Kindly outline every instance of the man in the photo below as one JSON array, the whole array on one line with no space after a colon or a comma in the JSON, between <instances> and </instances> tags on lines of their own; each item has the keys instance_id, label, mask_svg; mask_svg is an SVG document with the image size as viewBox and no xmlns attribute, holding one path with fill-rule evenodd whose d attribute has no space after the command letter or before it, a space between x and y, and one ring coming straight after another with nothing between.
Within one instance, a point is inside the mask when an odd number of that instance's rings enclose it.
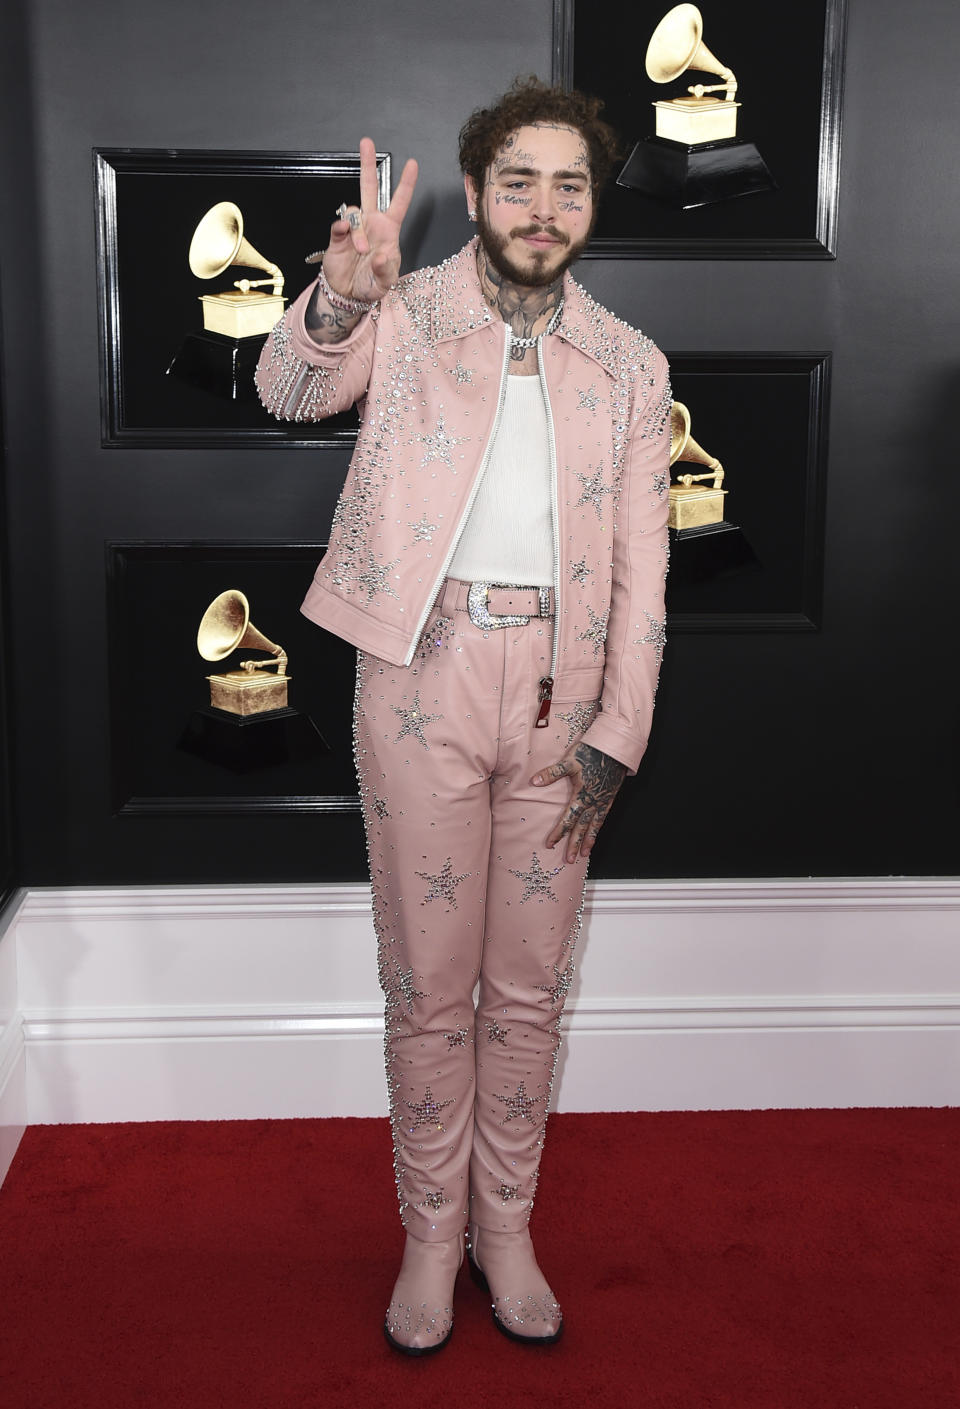
<instances>
[{"instance_id":1,"label":"man","mask_svg":"<svg viewBox=\"0 0 960 1409\"><path fill-rule=\"evenodd\" d=\"M317 281L293 305L264 348L257 379L264 405L282 418L315 419L360 403L362 425L325 554L302 610L358 647L355 750L369 853L381 983L386 996L386 1064L405 1252L384 1327L390 1344L407 1354L427 1354L450 1339L453 1292L468 1217L471 1274L491 1293L496 1327L524 1344L552 1344L562 1332L561 1311L537 1263L528 1230L590 849L626 772L635 772L646 745L663 642L670 396L665 359L650 341L597 305L566 273L587 242L615 145L594 101L529 79L467 121L459 144L468 210L480 237L440 266L400 278L399 234L415 188L416 164L407 162L388 211L377 210L374 143L361 142L361 206L338 212Z\"/></svg>"}]
</instances>

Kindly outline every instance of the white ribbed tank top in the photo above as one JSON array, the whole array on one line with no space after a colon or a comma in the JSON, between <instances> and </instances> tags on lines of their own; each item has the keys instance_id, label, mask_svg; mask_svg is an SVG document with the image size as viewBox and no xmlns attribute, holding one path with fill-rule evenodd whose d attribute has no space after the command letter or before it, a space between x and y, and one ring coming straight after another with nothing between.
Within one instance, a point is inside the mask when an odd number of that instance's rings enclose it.
<instances>
[{"instance_id":1,"label":"white ribbed tank top","mask_svg":"<svg viewBox=\"0 0 960 1409\"><path fill-rule=\"evenodd\" d=\"M539 376L508 375L503 410L485 472L447 575L466 581L485 581L519 585L552 586L554 565L548 425Z\"/></svg>"}]
</instances>

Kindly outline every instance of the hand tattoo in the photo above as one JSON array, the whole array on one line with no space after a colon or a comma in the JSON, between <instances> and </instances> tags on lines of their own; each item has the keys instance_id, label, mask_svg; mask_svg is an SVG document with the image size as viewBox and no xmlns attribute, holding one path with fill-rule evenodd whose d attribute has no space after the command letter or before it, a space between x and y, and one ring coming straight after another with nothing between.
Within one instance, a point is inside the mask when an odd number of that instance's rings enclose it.
<instances>
[{"instance_id":1,"label":"hand tattoo","mask_svg":"<svg viewBox=\"0 0 960 1409\"><path fill-rule=\"evenodd\" d=\"M576 825L582 813L589 810L594 812L594 818L590 828L591 835L596 835L626 774L626 766L587 743L581 742L574 751L574 757L581 766L582 774L579 788L571 802L571 810L576 814L564 831L569 831Z\"/></svg>"}]
</instances>

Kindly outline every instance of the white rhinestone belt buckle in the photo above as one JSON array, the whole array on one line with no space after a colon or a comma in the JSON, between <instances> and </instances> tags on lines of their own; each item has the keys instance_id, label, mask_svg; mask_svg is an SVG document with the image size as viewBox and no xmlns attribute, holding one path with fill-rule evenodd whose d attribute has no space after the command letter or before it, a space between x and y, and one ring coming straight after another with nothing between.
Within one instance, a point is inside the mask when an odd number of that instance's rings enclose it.
<instances>
[{"instance_id":1,"label":"white rhinestone belt buckle","mask_svg":"<svg viewBox=\"0 0 960 1409\"><path fill-rule=\"evenodd\" d=\"M550 617L550 590L547 586L535 589L509 584L478 581L470 584L468 593L467 612L472 623L481 629L498 629L506 627L527 625L531 619L529 615L511 614L497 615L490 612L488 595L491 588L503 588L514 591L537 591L539 598L539 617Z\"/></svg>"}]
</instances>

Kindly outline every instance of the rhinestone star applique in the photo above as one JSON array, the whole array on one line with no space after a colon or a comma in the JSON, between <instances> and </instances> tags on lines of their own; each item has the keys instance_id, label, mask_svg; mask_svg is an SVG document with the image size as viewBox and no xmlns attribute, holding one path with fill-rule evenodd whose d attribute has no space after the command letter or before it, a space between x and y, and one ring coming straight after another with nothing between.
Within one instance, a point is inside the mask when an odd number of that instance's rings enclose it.
<instances>
[{"instance_id":1,"label":"rhinestone star applique","mask_svg":"<svg viewBox=\"0 0 960 1409\"><path fill-rule=\"evenodd\" d=\"M448 1045L451 1050L455 1047L464 1047L469 1035L468 1031L458 1026L454 1032L446 1034Z\"/></svg>"},{"instance_id":2,"label":"rhinestone star applique","mask_svg":"<svg viewBox=\"0 0 960 1409\"><path fill-rule=\"evenodd\" d=\"M583 734L593 720L597 710L598 701L587 703L579 703L573 706L571 710L563 712L557 711L557 718L564 721L568 728L568 737L566 741L566 747L570 746L576 736Z\"/></svg>"},{"instance_id":3,"label":"rhinestone star applique","mask_svg":"<svg viewBox=\"0 0 960 1409\"><path fill-rule=\"evenodd\" d=\"M525 1083L521 1080L515 1094L509 1097L505 1097L495 1093L496 1099L507 1107L507 1112L499 1123L503 1125L514 1119L533 1121L533 1111L535 1106L546 1099L543 1095L535 1098L529 1097L526 1092Z\"/></svg>"},{"instance_id":4,"label":"rhinestone star applique","mask_svg":"<svg viewBox=\"0 0 960 1409\"><path fill-rule=\"evenodd\" d=\"M485 1024L488 1034L488 1042L496 1041L502 1045L506 1046L506 1038L509 1034L510 1028L501 1028L495 1020L488 1020Z\"/></svg>"},{"instance_id":5,"label":"rhinestone star applique","mask_svg":"<svg viewBox=\"0 0 960 1409\"><path fill-rule=\"evenodd\" d=\"M571 564L571 581L576 582L582 585L586 580L588 576L592 575L593 570L587 566L585 559L581 559L576 562Z\"/></svg>"},{"instance_id":6,"label":"rhinestone star applique","mask_svg":"<svg viewBox=\"0 0 960 1409\"><path fill-rule=\"evenodd\" d=\"M459 387L465 384L472 384L473 375L473 371L464 367L459 360L454 368L448 368L447 370L450 375L454 376Z\"/></svg>"},{"instance_id":7,"label":"rhinestone star applique","mask_svg":"<svg viewBox=\"0 0 960 1409\"><path fill-rule=\"evenodd\" d=\"M424 1190L425 1197L414 1207L428 1207L438 1212L442 1206L450 1203L452 1201L444 1197L444 1191L441 1187L440 1189L433 1191Z\"/></svg>"},{"instance_id":8,"label":"rhinestone star applique","mask_svg":"<svg viewBox=\"0 0 960 1409\"><path fill-rule=\"evenodd\" d=\"M420 467L424 468L435 460L440 460L449 467L453 468L452 450L471 437L455 437L448 434L442 414L438 416L436 429L432 434L426 435L419 434L415 438L426 447L426 453Z\"/></svg>"},{"instance_id":9,"label":"rhinestone star applique","mask_svg":"<svg viewBox=\"0 0 960 1409\"><path fill-rule=\"evenodd\" d=\"M557 964L552 965L555 982L551 985L544 984L537 985L537 989L550 995L552 1007L563 1003L570 988L575 972L573 962L569 960L562 972Z\"/></svg>"},{"instance_id":10,"label":"rhinestone star applique","mask_svg":"<svg viewBox=\"0 0 960 1409\"><path fill-rule=\"evenodd\" d=\"M426 514L423 514L418 522L408 522L408 526L414 531L413 543L426 542L432 542L432 534L437 531L439 526L428 521Z\"/></svg>"},{"instance_id":11,"label":"rhinestone star applique","mask_svg":"<svg viewBox=\"0 0 960 1409\"><path fill-rule=\"evenodd\" d=\"M652 477L652 488L659 498L662 498L669 488L669 472L657 472Z\"/></svg>"},{"instance_id":12,"label":"rhinestone star applique","mask_svg":"<svg viewBox=\"0 0 960 1409\"><path fill-rule=\"evenodd\" d=\"M591 503L597 512L598 519L602 519L603 497L614 493L614 487L603 483L603 468L601 464L590 476L575 471L576 477L581 482L581 497L573 507L581 507Z\"/></svg>"},{"instance_id":13,"label":"rhinestone star applique","mask_svg":"<svg viewBox=\"0 0 960 1409\"><path fill-rule=\"evenodd\" d=\"M666 623L659 620L650 613L644 609L643 613L647 620L649 627L648 631L633 643L637 645L650 645L654 647L658 666L662 660L666 638ZM634 626L638 631L643 629L639 623Z\"/></svg>"},{"instance_id":14,"label":"rhinestone star applique","mask_svg":"<svg viewBox=\"0 0 960 1409\"><path fill-rule=\"evenodd\" d=\"M595 410L599 402L599 397L597 394L595 385L592 385L586 390L577 389L579 398L578 409L584 409Z\"/></svg>"},{"instance_id":15,"label":"rhinestone star applique","mask_svg":"<svg viewBox=\"0 0 960 1409\"><path fill-rule=\"evenodd\" d=\"M399 558L387 563L378 562L372 551L368 549L366 569L356 571L356 579L362 586L367 595L367 600L371 601L375 595L382 592L400 601L399 595L388 580L388 576L399 562Z\"/></svg>"},{"instance_id":16,"label":"rhinestone star applique","mask_svg":"<svg viewBox=\"0 0 960 1409\"><path fill-rule=\"evenodd\" d=\"M395 1005L401 997L407 1006L408 1011L412 1016L414 1000L430 996L415 987L412 968L404 969L395 959L391 961L393 972L392 977L388 976L386 963L382 966L381 983L385 992Z\"/></svg>"},{"instance_id":17,"label":"rhinestone star applique","mask_svg":"<svg viewBox=\"0 0 960 1409\"><path fill-rule=\"evenodd\" d=\"M578 635L576 639L580 641L591 641L595 658L606 640L609 609L600 616L588 604L586 608L592 622L585 632Z\"/></svg>"},{"instance_id":18,"label":"rhinestone star applique","mask_svg":"<svg viewBox=\"0 0 960 1409\"><path fill-rule=\"evenodd\" d=\"M390 820L392 814L389 814L388 807L386 800L378 796L375 791L372 791L371 809L380 820Z\"/></svg>"},{"instance_id":19,"label":"rhinestone star applique","mask_svg":"<svg viewBox=\"0 0 960 1409\"><path fill-rule=\"evenodd\" d=\"M504 1182L492 1192L499 1197L505 1202L519 1198L520 1185L509 1185Z\"/></svg>"},{"instance_id":20,"label":"rhinestone star applique","mask_svg":"<svg viewBox=\"0 0 960 1409\"><path fill-rule=\"evenodd\" d=\"M563 863L548 873L544 870L537 855L533 852L530 870L525 872L511 868L511 874L523 881L525 887L519 903L523 903L535 895L541 904L544 898L559 903L550 886L550 880L564 870Z\"/></svg>"},{"instance_id":21,"label":"rhinestone star applique","mask_svg":"<svg viewBox=\"0 0 960 1409\"><path fill-rule=\"evenodd\" d=\"M402 726L394 742L399 742L404 738L408 736L415 738L426 748L430 748L422 732L428 725L438 721L443 718L443 714L423 714L418 690L416 690L412 706L405 708L401 706L390 706L402 721Z\"/></svg>"},{"instance_id":22,"label":"rhinestone star applique","mask_svg":"<svg viewBox=\"0 0 960 1409\"><path fill-rule=\"evenodd\" d=\"M433 1126L441 1132L446 1129L439 1118L442 1111L448 1106L454 1103L452 1098L439 1102L434 1099L431 1088L427 1085L423 1100L415 1103L404 1102L413 1114L414 1122L410 1127L411 1134L422 1126Z\"/></svg>"},{"instance_id":23,"label":"rhinestone star applique","mask_svg":"<svg viewBox=\"0 0 960 1409\"><path fill-rule=\"evenodd\" d=\"M424 904L440 899L445 900L451 909L457 909L456 887L473 873L464 873L455 877L453 873L452 858L448 856L440 873L434 875L417 871L415 875L428 882L428 889L424 897Z\"/></svg>"}]
</instances>

